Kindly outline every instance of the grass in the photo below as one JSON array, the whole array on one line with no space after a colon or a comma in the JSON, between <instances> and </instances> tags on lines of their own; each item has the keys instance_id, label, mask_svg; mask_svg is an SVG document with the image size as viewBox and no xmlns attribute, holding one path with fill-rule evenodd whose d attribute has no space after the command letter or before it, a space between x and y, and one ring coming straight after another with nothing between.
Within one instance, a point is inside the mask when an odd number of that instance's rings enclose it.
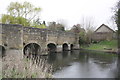
<instances>
[{"instance_id":1,"label":"grass","mask_svg":"<svg viewBox=\"0 0 120 80\"><path fill-rule=\"evenodd\" d=\"M105 40L107 41L102 41L98 43L94 44L90 44L89 47L84 47L85 49L94 50L98 50L102 51L106 49L104 48L109 49L116 50L117 48L117 40L113 40L109 41Z\"/></svg>"},{"instance_id":2,"label":"grass","mask_svg":"<svg viewBox=\"0 0 120 80\"><path fill-rule=\"evenodd\" d=\"M17 62L15 61L17 57L11 58L8 59L8 57L10 56L6 55L3 60L4 61L3 64L4 62L3 67L3 71L2 69L3 73L2 78L52 78L52 65L51 65L47 63L47 59L42 57L37 56L36 58L34 57L28 58L24 57L17 60Z\"/></svg>"}]
</instances>

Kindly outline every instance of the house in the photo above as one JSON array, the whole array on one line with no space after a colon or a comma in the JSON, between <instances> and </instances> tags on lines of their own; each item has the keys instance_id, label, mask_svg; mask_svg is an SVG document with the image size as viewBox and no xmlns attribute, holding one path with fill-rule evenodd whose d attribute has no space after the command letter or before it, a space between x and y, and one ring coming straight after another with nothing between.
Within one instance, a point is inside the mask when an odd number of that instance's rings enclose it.
<instances>
[{"instance_id":1,"label":"house","mask_svg":"<svg viewBox=\"0 0 120 80\"><path fill-rule=\"evenodd\" d=\"M106 40L110 40L114 38L115 36L115 31L111 29L111 28L104 24L103 24L95 30L93 34L92 39L93 41L97 41Z\"/></svg>"}]
</instances>

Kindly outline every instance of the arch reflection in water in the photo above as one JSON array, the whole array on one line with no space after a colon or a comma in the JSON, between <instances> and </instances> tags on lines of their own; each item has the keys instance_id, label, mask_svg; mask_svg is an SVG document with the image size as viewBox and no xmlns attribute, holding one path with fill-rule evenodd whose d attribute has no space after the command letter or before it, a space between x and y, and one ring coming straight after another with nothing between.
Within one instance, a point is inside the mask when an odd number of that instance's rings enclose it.
<instances>
[{"instance_id":1,"label":"arch reflection in water","mask_svg":"<svg viewBox=\"0 0 120 80\"><path fill-rule=\"evenodd\" d=\"M51 63L55 62L57 57L57 54L52 52L49 52L48 57L48 62Z\"/></svg>"},{"instance_id":2,"label":"arch reflection in water","mask_svg":"<svg viewBox=\"0 0 120 80\"><path fill-rule=\"evenodd\" d=\"M65 58L68 56L69 51L63 51L62 53L62 57Z\"/></svg>"},{"instance_id":3,"label":"arch reflection in water","mask_svg":"<svg viewBox=\"0 0 120 80\"><path fill-rule=\"evenodd\" d=\"M112 78L116 77L115 71L116 73L118 72L114 69L118 69L116 67L116 56L112 55L112 54L91 52L90 51L86 51L72 50L74 51L69 51L67 52L72 52L64 55L64 53L62 54L56 54L56 57L54 61L53 62L53 66L55 67L53 67L55 71L54 72L54 77L57 78Z\"/></svg>"},{"instance_id":4,"label":"arch reflection in water","mask_svg":"<svg viewBox=\"0 0 120 80\"><path fill-rule=\"evenodd\" d=\"M118 55L117 66L117 78L119 78L120 80L120 55Z\"/></svg>"}]
</instances>

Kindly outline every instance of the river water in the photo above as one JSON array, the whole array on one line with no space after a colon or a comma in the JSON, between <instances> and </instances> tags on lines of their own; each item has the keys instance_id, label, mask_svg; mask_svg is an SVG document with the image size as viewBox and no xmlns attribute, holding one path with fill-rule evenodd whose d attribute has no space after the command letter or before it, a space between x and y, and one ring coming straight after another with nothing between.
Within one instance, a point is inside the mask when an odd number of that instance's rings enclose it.
<instances>
[{"instance_id":1,"label":"river water","mask_svg":"<svg viewBox=\"0 0 120 80\"><path fill-rule=\"evenodd\" d=\"M54 69L53 76L55 78L118 78L119 75L120 77L120 65L118 65L119 61L120 61L116 55L114 54L99 52L89 51L79 50L75 50L73 51L68 51L60 53L53 53L49 54L48 59L48 63L52 64L53 66L53 71Z\"/></svg>"}]
</instances>

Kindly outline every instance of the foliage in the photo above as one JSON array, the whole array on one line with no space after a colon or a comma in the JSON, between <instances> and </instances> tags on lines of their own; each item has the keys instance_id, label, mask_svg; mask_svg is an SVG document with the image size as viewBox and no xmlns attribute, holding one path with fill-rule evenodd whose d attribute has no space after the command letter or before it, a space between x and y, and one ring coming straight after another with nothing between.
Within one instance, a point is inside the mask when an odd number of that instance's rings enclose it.
<instances>
[{"instance_id":1,"label":"foliage","mask_svg":"<svg viewBox=\"0 0 120 80\"><path fill-rule=\"evenodd\" d=\"M79 39L79 43L80 45L84 45L86 43L86 39L85 32L80 32L79 35L80 36Z\"/></svg>"},{"instance_id":2,"label":"foliage","mask_svg":"<svg viewBox=\"0 0 120 80\"><path fill-rule=\"evenodd\" d=\"M74 33L79 35L79 44L82 45L91 43L91 41L92 35L94 31L93 26L92 22L93 23L94 22L89 21L92 19L88 20L85 22L84 20L82 24L79 24L75 25L71 28L71 32L75 32ZM82 27L83 27L83 28L82 29Z\"/></svg>"},{"instance_id":3,"label":"foliage","mask_svg":"<svg viewBox=\"0 0 120 80\"><path fill-rule=\"evenodd\" d=\"M41 8L37 7L35 7L31 4L28 2L24 2L23 4L16 2L11 2L7 9L7 14L3 14L1 19L2 21L2 23L9 24L22 24L24 26L31 26L31 23L33 23L33 21L38 15L41 10ZM38 24L36 24L35 27L37 26L38 28Z\"/></svg>"},{"instance_id":4,"label":"foliage","mask_svg":"<svg viewBox=\"0 0 120 80\"><path fill-rule=\"evenodd\" d=\"M86 32L84 28L83 27L82 29L80 24L76 24L78 25L74 25L71 29L71 32L73 32L78 35L79 35L79 42L80 46L83 45L87 44L91 42L91 38L93 31L94 30L90 27L87 28L87 30Z\"/></svg>"},{"instance_id":5,"label":"foliage","mask_svg":"<svg viewBox=\"0 0 120 80\"><path fill-rule=\"evenodd\" d=\"M35 24L31 27L40 28L46 29L45 28L47 27L43 24L39 25L38 24Z\"/></svg>"},{"instance_id":6,"label":"foliage","mask_svg":"<svg viewBox=\"0 0 120 80\"><path fill-rule=\"evenodd\" d=\"M15 17L22 17L29 20L29 21L36 17L38 13L39 13L41 9L33 6L33 5L28 2L23 2L25 3L21 4L17 2L11 2L7 9L9 15L11 15Z\"/></svg>"},{"instance_id":7,"label":"foliage","mask_svg":"<svg viewBox=\"0 0 120 80\"><path fill-rule=\"evenodd\" d=\"M46 27L45 21L44 20L42 25L39 18L35 20L33 20L32 26L31 24L32 27L41 28L45 29Z\"/></svg>"},{"instance_id":8,"label":"foliage","mask_svg":"<svg viewBox=\"0 0 120 80\"><path fill-rule=\"evenodd\" d=\"M89 29L86 33L86 39L87 43L91 43L92 41L92 35L94 31L91 29Z\"/></svg>"},{"instance_id":9,"label":"foliage","mask_svg":"<svg viewBox=\"0 0 120 80\"><path fill-rule=\"evenodd\" d=\"M117 25L118 30L117 35L118 33L118 53L120 53L120 0L118 0L117 5L115 7L115 14L114 18Z\"/></svg>"},{"instance_id":10,"label":"foliage","mask_svg":"<svg viewBox=\"0 0 120 80\"><path fill-rule=\"evenodd\" d=\"M92 17L83 17L81 24L81 28L82 26L86 31L85 35L86 37L86 41L87 43L91 43L92 33L93 35L95 25L94 20L94 18Z\"/></svg>"},{"instance_id":11,"label":"foliage","mask_svg":"<svg viewBox=\"0 0 120 80\"><path fill-rule=\"evenodd\" d=\"M115 50L117 49L117 40L112 40L110 41L102 41L98 43L94 44L92 44L88 47L86 47L86 49L97 50L104 50L104 48L111 48Z\"/></svg>"},{"instance_id":12,"label":"foliage","mask_svg":"<svg viewBox=\"0 0 120 80\"><path fill-rule=\"evenodd\" d=\"M9 24L7 23L14 24L22 24L24 26L29 26L30 24L27 19L26 19L22 17L16 17L9 15L4 15L6 14L2 15L2 23Z\"/></svg>"}]
</instances>

